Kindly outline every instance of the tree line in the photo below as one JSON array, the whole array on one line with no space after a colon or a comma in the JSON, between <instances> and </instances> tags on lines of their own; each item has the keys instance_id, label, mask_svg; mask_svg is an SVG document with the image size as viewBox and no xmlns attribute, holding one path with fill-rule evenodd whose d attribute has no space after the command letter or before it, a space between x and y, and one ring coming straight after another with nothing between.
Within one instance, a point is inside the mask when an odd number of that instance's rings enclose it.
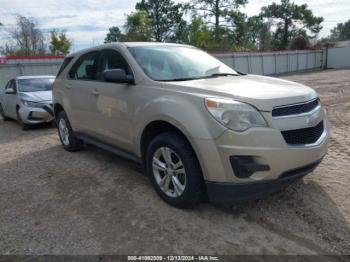
<instances>
[{"instance_id":1,"label":"tree line","mask_svg":"<svg viewBox=\"0 0 350 262\"><path fill-rule=\"evenodd\" d=\"M0 47L0 52L7 56L22 56L45 55L49 54L52 55L67 55L70 51L72 45L72 41L68 38L65 31L52 30L50 33L50 38L49 43L44 34L38 27L36 20L34 19L19 15L17 19L16 27L15 27L9 31L11 38L12 39L2 47ZM0 22L0 26L2 25Z\"/></svg>"},{"instance_id":2,"label":"tree line","mask_svg":"<svg viewBox=\"0 0 350 262\"><path fill-rule=\"evenodd\" d=\"M283 0L279 3L275 3L262 7L259 15L249 17L240 10L247 4L248 0L197 0L182 4L178 4L171 0L142 0L135 5L135 11L127 15L123 28L111 27L105 39L105 43L119 41L165 41L189 44L208 50L221 50L242 51L261 50L259 51L294 49L303 49L310 46L310 40L315 39L322 28L323 18L314 15L306 4L298 5L289 0Z\"/></svg>"},{"instance_id":3,"label":"tree line","mask_svg":"<svg viewBox=\"0 0 350 262\"><path fill-rule=\"evenodd\" d=\"M248 16L240 10L247 4L249 0L195 0L184 3L177 3L172 0L141 0L135 4L135 10L127 15L123 26L114 26L110 28L104 40L105 43L115 42L140 41L174 42L188 44L211 51L215 50L238 51L262 51L296 49L303 49L333 41L350 40L350 20L339 24L332 29L329 36L317 41L318 34L322 29L323 17L316 16L306 4L298 5L291 0L285 0L262 7L260 13L254 16ZM9 32L13 40L1 48L1 52L8 55L68 54L73 42L67 37L66 32L54 30L50 32L50 40L48 44L43 33L39 29L35 20L22 16L18 16L16 28Z\"/></svg>"}]
</instances>

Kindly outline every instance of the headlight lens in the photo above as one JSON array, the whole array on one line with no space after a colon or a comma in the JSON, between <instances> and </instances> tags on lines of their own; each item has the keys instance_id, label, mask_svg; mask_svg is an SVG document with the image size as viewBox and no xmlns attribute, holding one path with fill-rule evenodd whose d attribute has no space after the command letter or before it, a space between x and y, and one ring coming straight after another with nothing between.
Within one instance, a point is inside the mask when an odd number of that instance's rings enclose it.
<instances>
[{"instance_id":1,"label":"headlight lens","mask_svg":"<svg viewBox=\"0 0 350 262\"><path fill-rule=\"evenodd\" d=\"M42 106L42 104L40 103L30 101L22 100L23 105L28 107L37 108L41 108Z\"/></svg>"},{"instance_id":2,"label":"headlight lens","mask_svg":"<svg viewBox=\"0 0 350 262\"><path fill-rule=\"evenodd\" d=\"M208 110L215 119L228 128L232 130L241 132L253 127L267 127L267 123L260 113L253 107L247 104L235 101L230 99L220 98L208 98L205 100L205 104Z\"/></svg>"}]
</instances>

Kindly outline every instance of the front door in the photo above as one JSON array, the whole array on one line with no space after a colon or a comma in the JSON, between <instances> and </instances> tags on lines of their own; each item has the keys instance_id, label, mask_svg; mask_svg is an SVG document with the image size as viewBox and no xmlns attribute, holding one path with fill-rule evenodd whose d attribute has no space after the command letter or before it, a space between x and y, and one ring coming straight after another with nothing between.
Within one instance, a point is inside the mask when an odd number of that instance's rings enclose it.
<instances>
[{"instance_id":1,"label":"front door","mask_svg":"<svg viewBox=\"0 0 350 262\"><path fill-rule=\"evenodd\" d=\"M132 140L131 136L132 132L132 127L131 120L133 116L135 108L133 103L135 94L137 90L136 86L133 85L105 82L103 78L103 71L111 69L121 69L125 70L127 74L132 75L132 70L122 55L117 50L111 49L101 51L98 73L98 77L100 81L96 86L96 90L98 94L96 97L97 102L96 103L98 114L96 119L99 129L99 137L101 140L119 147L125 150L131 150L132 146Z\"/></svg>"}]
</instances>

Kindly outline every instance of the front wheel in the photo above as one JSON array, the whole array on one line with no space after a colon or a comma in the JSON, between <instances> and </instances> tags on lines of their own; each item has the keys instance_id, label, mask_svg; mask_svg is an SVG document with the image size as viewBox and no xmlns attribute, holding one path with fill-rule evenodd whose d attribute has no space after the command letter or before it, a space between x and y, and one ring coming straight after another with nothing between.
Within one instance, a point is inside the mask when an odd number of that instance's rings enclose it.
<instances>
[{"instance_id":1,"label":"front wheel","mask_svg":"<svg viewBox=\"0 0 350 262\"><path fill-rule=\"evenodd\" d=\"M9 119L9 118L5 116L3 108L1 104L0 105L0 115L4 121L10 120Z\"/></svg>"},{"instance_id":2,"label":"front wheel","mask_svg":"<svg viewBox=\"0 0 350 262\"><path fill-rule=\"evenodd\" d=\"M31 126L23 122L22 118L21 117L19 112L19 108L18 107L16 111L17 117L17 121L20 125L23 131L25 131L29 130Z\"/></svg>"},{"instance_id":3,"label":"front wheel","mask_svg":"<svg viewBox=\"0 0 350 262\"><path fill-rule=\"evenodd\" d=\"M170 132L161 134L154 138L148 147L146 155L146 167L148 175L159 196L166 202L173 206L180 208L189 208L194 206L200 202L203 189L203 182L201 170L196 156L192 148L186 140L180 135L175 132Z\"/></svg>"},{"instance_id":4,"label":"front wheel","mask_svg":"<svg viewBox=\"0 0 350 262\"><path fill-rule=\"evenodd\" d=\"M64 149L70 152L74 152L79 150L83 147L83 142L75 136L75 135L72 129L67 116L65 112L61 111L58 115L57 120L57 125L59 137Z\"/></svg>"}]
</instances>

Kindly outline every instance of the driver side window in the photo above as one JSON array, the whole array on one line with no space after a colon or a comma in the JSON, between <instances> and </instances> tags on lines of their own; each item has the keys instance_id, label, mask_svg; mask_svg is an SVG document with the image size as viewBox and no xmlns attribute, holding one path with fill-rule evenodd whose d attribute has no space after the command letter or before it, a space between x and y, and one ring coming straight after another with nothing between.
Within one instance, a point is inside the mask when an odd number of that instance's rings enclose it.
<instances>
[{"instance_id":1,"label":"driver side window","mask_svg":"<svg viewBox=\"0 0 350 262\"><path fill-rule=\"evenodd\" d=\"M105 70L118 69L123 69L126 73L128 75L132 75L132 71L130 67L122 55L118 52L114 50L103 50L100 59L100 63L98 75L97 74L98 79L104 80L103 79L102 75Z\"/></svg>"},{"instance_id":2,"label":"driver side window","mask_svg":"<svg viewBox=\"0 0 350 262\"><path fill-rule=\"evenodd\" d=\"M16 88L16 83L14 79L12 79L12 81L11 79L7 85L6 85L5 89L11 89L11 88L16 91L17 91Z\"/></svg>"}]
</instances>

